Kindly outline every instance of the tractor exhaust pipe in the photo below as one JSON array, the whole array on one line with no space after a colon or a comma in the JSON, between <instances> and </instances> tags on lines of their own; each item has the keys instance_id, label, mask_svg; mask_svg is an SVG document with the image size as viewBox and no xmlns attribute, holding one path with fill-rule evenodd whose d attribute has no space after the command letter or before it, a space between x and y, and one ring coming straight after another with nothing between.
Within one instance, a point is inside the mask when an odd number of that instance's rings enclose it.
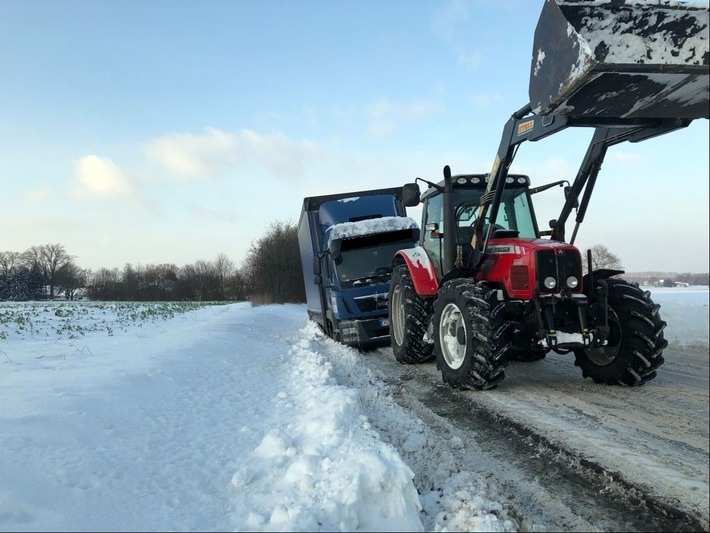
<instances>
[{"instance_id":1,"label":"tractor exhaust pipe","mask_svg":"<svg viewBox=\"0 0 710 533\"><path fill-rule=\"evenodd\" d=\"M444 220L444 237L443 260L443 272L447 273L454 269L456 255L457 238L457 231L455 217L455 208L453 196L454 196L452 178L450 167L446 165L443 170L444 176L444 189L443 198Z\"/></svg>"}]
</instances>

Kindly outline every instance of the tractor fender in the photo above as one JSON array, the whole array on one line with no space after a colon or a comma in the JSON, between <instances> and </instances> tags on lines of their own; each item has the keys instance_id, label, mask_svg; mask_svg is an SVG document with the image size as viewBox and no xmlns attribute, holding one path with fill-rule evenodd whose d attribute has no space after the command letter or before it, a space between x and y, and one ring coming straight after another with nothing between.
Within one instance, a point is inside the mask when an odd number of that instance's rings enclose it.
<instances>
[{"instance_id":1,"label":"tractor fender","mask_svg":"<svg viewBox=\"0 0 710 533\"><path fill-rule=\"evenodd\" d=\"M435 296L439 286L433 265L429 257L424 248L420 246L413 247L415 248L401 250L396 253L393 261L395 265L403 263L407 265L416 293L421 296Z\"/></svg>"},{"instance_id":2,"label":"tractor fender","mask_svg":"<svg viewBox=\"0 0 710 533\"><path fill-rule=\"evenodd\" d=\"M593 271L592 272L592 276L588 273L584 275L582 280L584 293L590 297L594 294L595 288L591 286L590 280L593 280L595 285L597 280L605 280L610 278L615 275L624 274L625 270L607 269L598 269Z\"/></svg>"}]
</instances>

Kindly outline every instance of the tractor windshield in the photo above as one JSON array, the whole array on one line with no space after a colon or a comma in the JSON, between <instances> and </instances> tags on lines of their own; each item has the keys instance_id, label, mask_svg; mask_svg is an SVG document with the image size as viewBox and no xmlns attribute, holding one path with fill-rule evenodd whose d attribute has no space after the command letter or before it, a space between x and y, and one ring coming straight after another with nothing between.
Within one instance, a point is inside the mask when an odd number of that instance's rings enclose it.
<instances>
[{"instance_id":1,"label":"tractor windshield","mask_svg":"<svg viewBox=\"0 0 710 533\"><path fill-rule=\"evenodd\" d=\"M527 186L510 186L505 189L496 222L497 229L517 230L519 238L537 238L537 227ZM478 214L480 198L485 191L483 187L454 187L454 213L456 224L455 240L461 248L462 253L467 254L471 251L471 243ZM442 236L447 232L444 223L443 194L436 192L425 197L425 230L422 241L422 245L433 262L437 275L442 276L443 246Z\"/></svg>"},{"instance_id":2,"label":"tractor windshield","mask_svg":"<svg viewBox=\"0 0 710 533\"><path fill-rule=\"evenodd\" d=\"M518 231L519 238L536 238L536 227L527 188L523 187L508 187L504 192L502 202L495 223L497 229L505 229ZM459 233L465 232L465 228L473 228L478 214L479 200L484 190L477 188L462 188L456 190L457 205L455 212Z\"/></svg>"}]
</instances>

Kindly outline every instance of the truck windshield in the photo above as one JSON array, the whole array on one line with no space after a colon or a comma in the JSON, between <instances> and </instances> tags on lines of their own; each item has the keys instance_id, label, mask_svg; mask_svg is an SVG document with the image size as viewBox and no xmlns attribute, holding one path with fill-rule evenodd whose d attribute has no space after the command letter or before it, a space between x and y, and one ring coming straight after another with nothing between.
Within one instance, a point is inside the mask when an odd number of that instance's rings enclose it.
<instances>
[{"instance_id":1,"label":"truck windshield","mask_svg":"<svg viewBox=\"0 0 710 533\"><path fill-rule=\"evenodd\" d=\"M388 280L391 273L391 266L395 253L399 250L415 246L416 240L411 229L342 240L339 257L335 261L336 272L343 286L348 287L376 282L382 282Z\"/></svg>"}]
</instances>

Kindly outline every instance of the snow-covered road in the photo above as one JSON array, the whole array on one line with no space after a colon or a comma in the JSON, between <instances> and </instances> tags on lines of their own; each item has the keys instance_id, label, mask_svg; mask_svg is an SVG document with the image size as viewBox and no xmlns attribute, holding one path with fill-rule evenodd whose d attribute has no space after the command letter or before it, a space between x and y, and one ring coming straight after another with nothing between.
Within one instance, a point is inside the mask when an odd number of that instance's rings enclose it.
<instances>
[{"instance_id":1,"label":"snow-covered road","mask_svg":"<svg viewBox=\"0 0 710 533\"><path fill-rule=\"evenodd\" d=\"M434 364L409 366L396 364L387 348L364 355L321 336L300 305L252 307L246 304L207 307L164 319L151 312L130 311L131 320L118 320L107 307L78 304L0 304L0 475L0 531L75 530L391 530L510 531L644 529L668 527L682 529L682 520L657 521L644 508L681 509L696 517L695 530L707 525L708 491L708 346L667 350L667 361L656 380L638 389L599 386L583 379L568 357L553 355L538 363L509 365L505 382L495 391L457 393L443 386Z\"/></svg>"}]
</instances>

